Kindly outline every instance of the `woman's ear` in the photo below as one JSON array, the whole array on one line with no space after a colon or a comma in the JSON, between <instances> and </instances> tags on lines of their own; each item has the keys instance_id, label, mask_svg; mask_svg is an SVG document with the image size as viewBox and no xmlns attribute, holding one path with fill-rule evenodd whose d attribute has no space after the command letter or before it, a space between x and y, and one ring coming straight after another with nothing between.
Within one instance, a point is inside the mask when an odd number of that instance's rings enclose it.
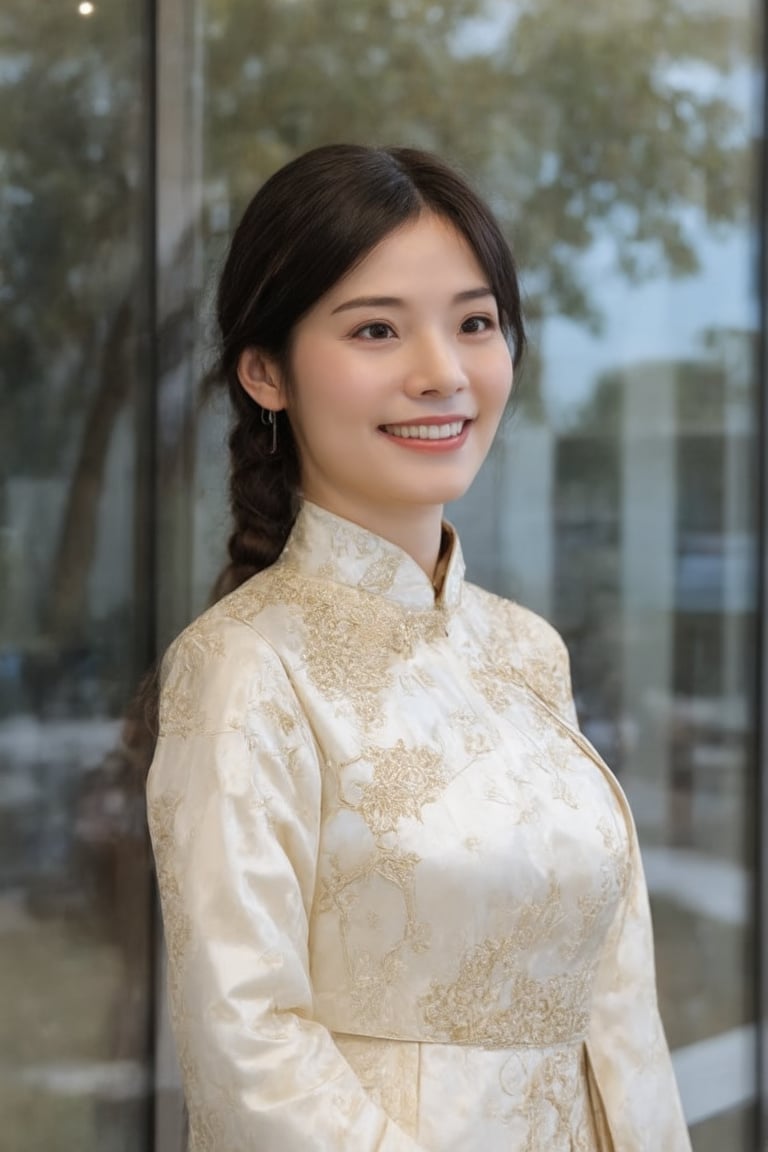
<instances>
[{"instance_id":1,"label":"woman's ear","mask_svg":"<svg viewBox=\"0 0 768 1152\"><path fill-rule=\"evenodd\" d=\"M282 374L273 360L265 355L257 348L247 348L241 353L237 367L238 377L241 385L251 398L263 408L272 411L283 410L286 406L286 397Z\"/></svg>"}]
</instances>

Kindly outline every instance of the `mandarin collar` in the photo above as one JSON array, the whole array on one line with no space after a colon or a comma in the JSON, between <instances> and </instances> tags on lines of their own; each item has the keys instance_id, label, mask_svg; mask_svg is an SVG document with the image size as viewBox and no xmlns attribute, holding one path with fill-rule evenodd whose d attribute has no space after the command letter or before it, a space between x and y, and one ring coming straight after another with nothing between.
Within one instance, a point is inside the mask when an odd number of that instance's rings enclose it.
<instances>
[{"instance_id":1,"label":"mandarin collar","mask_svg":"<svg viewBox=\"0 0 768 1152\"><path fill-rule=\"evenodd\" d=\"M307 575L357 588L370 594L379 595L410 610L449 609L459 606L465 568L460 543L454 528L445 521L443 527L449 543L440 565L442 581L437 595L430 579L413 558L397 545L308 501L304 501L278 563L287 565Z\"/></svg>"}]
</instances>

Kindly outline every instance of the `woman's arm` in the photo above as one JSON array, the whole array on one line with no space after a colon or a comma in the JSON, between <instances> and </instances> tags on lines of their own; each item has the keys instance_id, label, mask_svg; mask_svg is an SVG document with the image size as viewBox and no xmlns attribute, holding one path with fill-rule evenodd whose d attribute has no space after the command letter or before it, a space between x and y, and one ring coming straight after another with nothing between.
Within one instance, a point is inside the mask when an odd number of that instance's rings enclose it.
<instances>
[{"instance_id":1,"label":"woman's arm","mask_svg":"<svg viewBox=\"0 0 768 1152\"><path fill-rule=\"evenodd\" d=\"M190 1119L191 1148L198 1152L418 1152L417 1145L371 1100L325 1028L314 1021L309 969L308 930L318 847L321 797L320 768L311 734L278 658L268 645L244 624L217 616L205 617L177 641L166 660L161 698L161 732L148 783L148 805L168 950L172 1014Z\"/></svg>"}]
</instances>

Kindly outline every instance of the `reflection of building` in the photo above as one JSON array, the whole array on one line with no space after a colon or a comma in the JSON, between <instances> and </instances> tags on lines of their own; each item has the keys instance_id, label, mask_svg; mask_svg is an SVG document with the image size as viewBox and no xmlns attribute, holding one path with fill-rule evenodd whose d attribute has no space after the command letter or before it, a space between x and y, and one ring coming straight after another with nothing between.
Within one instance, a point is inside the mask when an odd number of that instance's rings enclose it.
<instances>
[{"instance_id":1,"label":"reflection of building","mask_svg":"<svg viewBox=\"0 0 768 1152\"><path fill-rule=\"evenodd\" d=\"M748 384L751 340L732 334L727 366L716 352L698 362L650 362L607 374L570 428L558 434L542 425L511 427L505 434L503 452L488 471L484 487L467 497L467 528L477 535L489 524L477 512L493 498L503 506L492 522L507 529L485 546L486 569L481 549L478 578L556 618L570 647L582 723L637 796L640 823L655 840L670 815L662 796L695 786L688 775L696 770L703 790L735 787L742 802L749 750L747 703L751 670L749 642L755 611L754 479L756 463L750 420L753 401ZM738 851L739 829L731 833L732 850ZM694 738L697 727L707 734L702 744ZM720 835L709 846L723 849Z\"/></svg>"}]
</instances>

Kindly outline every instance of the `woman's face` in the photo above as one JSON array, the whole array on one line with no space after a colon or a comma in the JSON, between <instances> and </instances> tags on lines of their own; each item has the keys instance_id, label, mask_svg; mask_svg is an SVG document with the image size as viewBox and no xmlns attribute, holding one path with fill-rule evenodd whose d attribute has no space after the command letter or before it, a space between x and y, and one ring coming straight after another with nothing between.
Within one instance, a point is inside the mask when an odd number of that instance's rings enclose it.
<instances>
[{"instance_id":1,"label":"woman's face","mask_svg":"<svg viewBox=\"0 0 768 1152\"><path fill-rule=\"evenodd\" d=\"M292 381L285 402L300 451L303 494L311 501L364 525L386 517L442 505L461 496L472 482L488 452L512 387L512 362L487 277L467 242L447 220L425 213L387 236L358 267L336 284L296 326L292 351Z\"/></svg>"}]
</instances>

